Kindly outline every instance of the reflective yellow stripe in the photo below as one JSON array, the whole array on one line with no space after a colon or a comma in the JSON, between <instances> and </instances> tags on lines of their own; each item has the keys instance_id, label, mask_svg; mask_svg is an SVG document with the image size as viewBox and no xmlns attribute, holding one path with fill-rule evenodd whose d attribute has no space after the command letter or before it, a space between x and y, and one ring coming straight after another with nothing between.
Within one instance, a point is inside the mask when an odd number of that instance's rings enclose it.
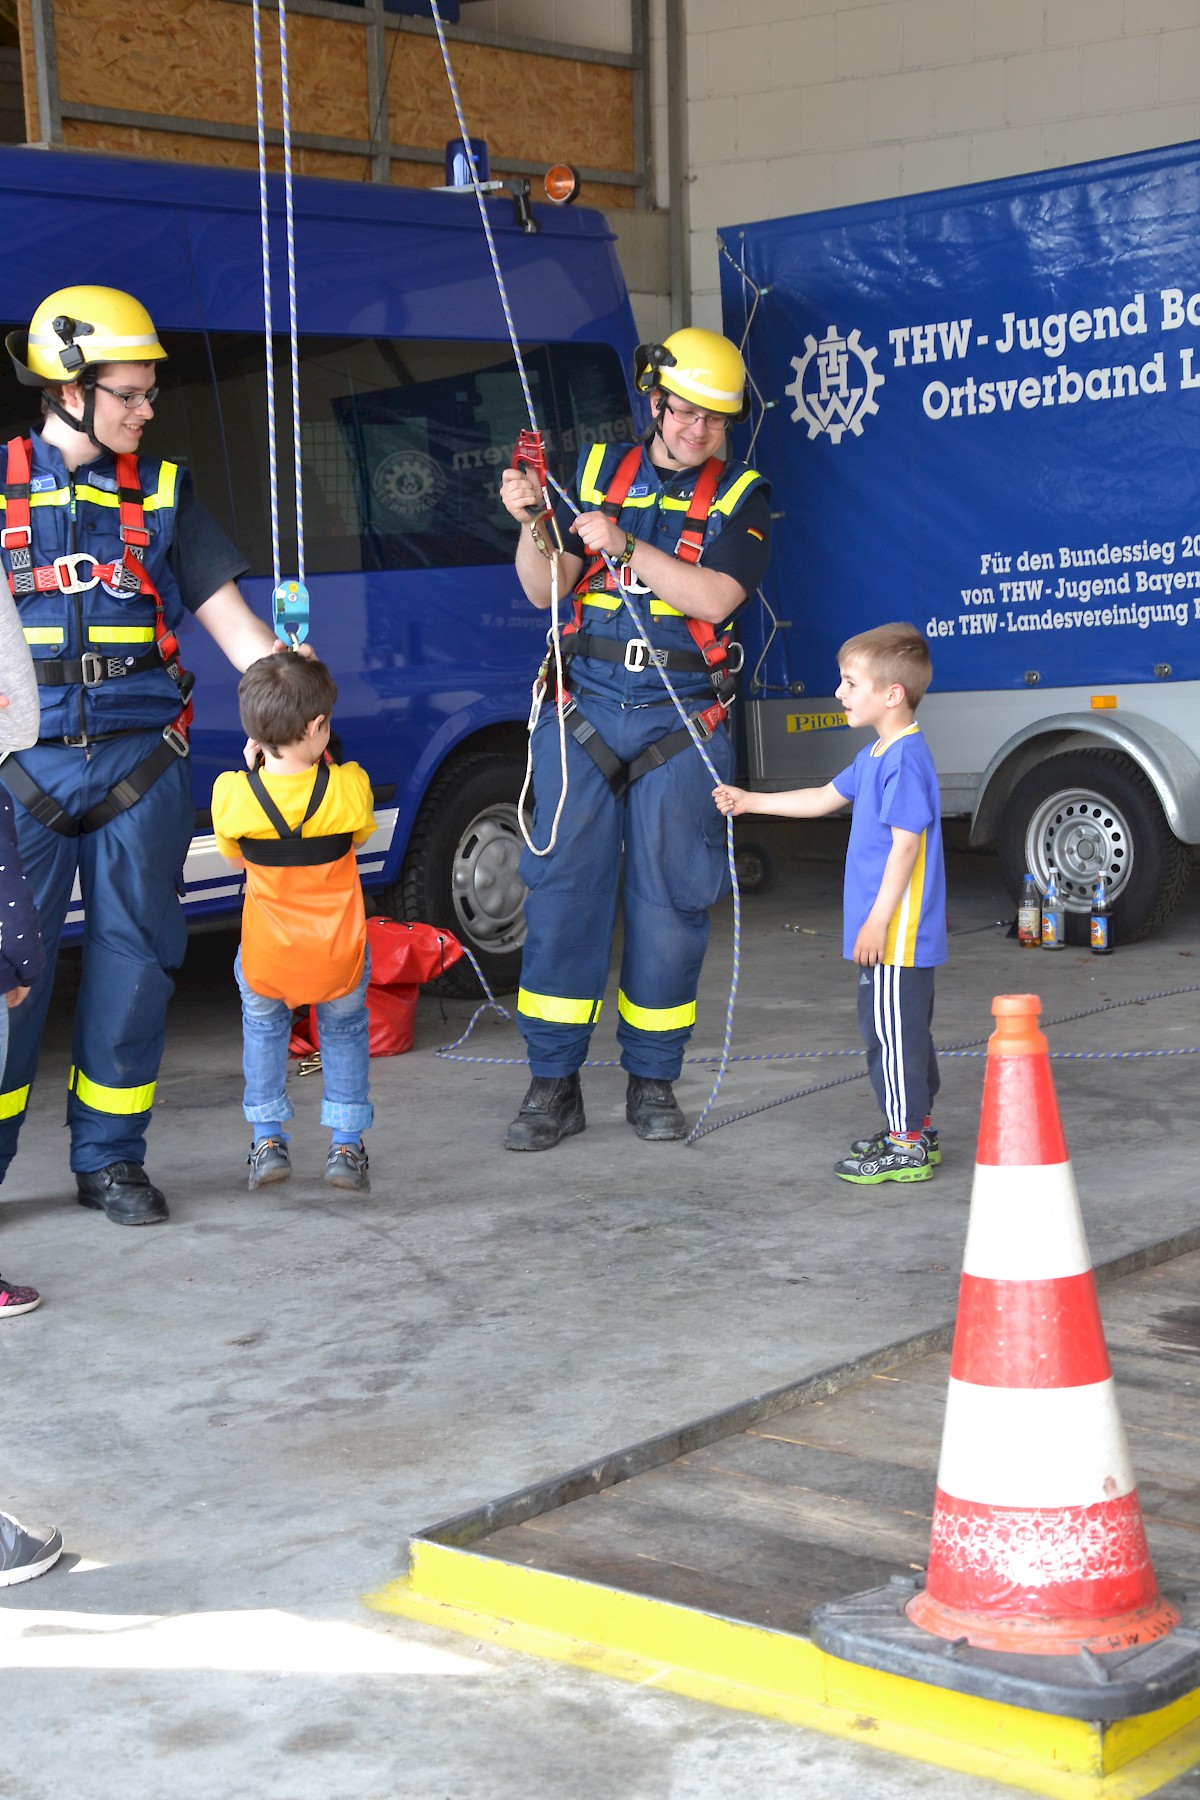
<instances>
[{"instance_id":1,"label":"reflective yellow stripe","mask_svg":"<svg viewBox=\"0 0 1200 1800\"><path fill-rule=\"evenodd\" d=\"M88 627L87 636L89 642L126 643L150 643L154 636L154 627L107 625L103 626Z\"/></svg>"},{"instance_id":2,"label":"reflective yellow stripe","mask_svg":"<svg viewBox=\"0 0 1200 1800\"><path fill-rule=\"evenodd\" d=\"M572 999L533 993L521 987L518 993L518 1012L529 1017L560 1024L592 1024L600 1016L602 1001L589 999Z\"/></svg>"},{"instance_id":3,"label":"reflective yellow stripe","mask_svg":"<svg viewBox=\"0 0 1200 1800\"><path fill-rule=\"evenodd\" d=\"M757 471L746 470L721 497L714 501L711 510L729 515L735 508L748 486L760 479Z\"/></svg>"},{"instance_id":4,"label":"reflective yellow stripe","mask_svg":"<svg viewBox=\"0 0 1200 1800\"><path fill-rule=\"evenodd\" d=\"M593 606L610 613L619 611L623 604L622 597L599 593L582 596L582 601L585 606ZM658 599L652 599L650 603L650 616L665 616L680 617L684 616L679 610Z\"/></svg>"},{"instance_id":5,"label":"reflective yellow stripe","mask_svg":"<svg viewBox=\"0 0 1200 1800\"><path fill-rule=\"evenodd\" d=\"M27 644L62 645L65 640L65 632L63 628L47 627L25 627L23 633Z\"/></svg>"},{"instance_id":6,"label":"reflective yellow stripe","mask_svg":"<svg viewBox=\"0 0 1200 1800\"><path fill-rule=\"evenodd\" d=\"M42 506L65 505L69 498L69 491L65 487L47 491L34 493L30 497L30 507ZM0 510L5 510L7 506L7 497L0 492Z\"/></svg>"},{"instance_id":7,"label":"reflective yellow stripe","mask_svg":"<svg viewBox=\"0 0 1200 1800\"><path fill-rule=\"evenodd\" d=\"M94 1110L111 1114L132 1115L148 1111L153 1103L156 1085L155 1081L132 1087L111 1087L93 1081L73 1066L70 1072L68 1086L80 1100Z\"/></svg>"},{"instance_id":8,"label":"reflective yellow stripe","mask_svg":"<svg viewBox=\"0 0 1200 1800\"><path fill-rule=\"evenodd\" d=\"M662 1008L648 1008L638 1006L631 1002L623 991L618 991L618 1009L620 1017L636 1028L647 1031L665 1032L694 1026L696 1017L696 1001L681 1006Z\"/></svg>"},{"instance_id":9,"label":"reflective yellow stripe","mask_svg":"<svg viewBox=\"0 0 1200 1800\"><path fill-rule=\"evenodd\" d=\"M12 1118L25 1112L31 1087L27 1084L18 1089L0 1093L0 1119Z\"/></svg>"},{"instance_id":10,"label":"reflective yellow stripe","mask_svg":"<svg viewBox=\"0 0 1200 1800\"><path fill-rule=\"evenodd\" d=\"M155 494L144 502L147 507L170 507L175 504L179 465L165 460L160 466L159 484Z\"/></svg>"},{"instance_id":11,"label":"reflective yellow stripe","mask_svg":"<svg viewBox=\"0 0 1200 1800\"><path fill-rule=\"evenodd\" d=\"M602 502L605 494L595 485L607 446L602 443L598 443L592 446L585 463L579 489L581 503L596 506Z\"/></svg>"},{"instance_id":12,"label":"reflective yellow stripe","mask_svg":"<svg viewBox=\"0 0 1200 1800\"><path fill-rule=\"evenodd\" d=\"M153 494L143 496L142 504L145 511L174 506L179 467L176 463L164 461L161 465L157 488ZM100 506L116 508L121 504L117 491L109 491L87 484L77 486L77 498ZM34 495L32 504L37 504L43 497Z\"/></svg>"}]
</instances>

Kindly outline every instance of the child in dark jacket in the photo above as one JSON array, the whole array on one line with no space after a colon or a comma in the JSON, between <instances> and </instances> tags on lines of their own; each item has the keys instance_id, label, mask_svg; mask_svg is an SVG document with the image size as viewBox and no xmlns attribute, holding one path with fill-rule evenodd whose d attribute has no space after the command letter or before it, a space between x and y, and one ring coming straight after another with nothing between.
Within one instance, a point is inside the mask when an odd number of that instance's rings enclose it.
<instances>
[{"instance_id":1,"label":"child in dark jacket","mask_svg":"<svg viewBox=\"0 0 1200 1800\"><path fill-rule=\"evenodd\" d=\"M24 874L18 849L12 800L6 791L0 787L0 995L5 1003L0 1008L0 1073L2 1077L8 1042L8 1010L21 1004L43 971L44 959L38 914ZM0 1276L0 1319L31 1311L40 1304L40 1295L35 1288L17 1285Z\"/></svg>"}]
</instances>

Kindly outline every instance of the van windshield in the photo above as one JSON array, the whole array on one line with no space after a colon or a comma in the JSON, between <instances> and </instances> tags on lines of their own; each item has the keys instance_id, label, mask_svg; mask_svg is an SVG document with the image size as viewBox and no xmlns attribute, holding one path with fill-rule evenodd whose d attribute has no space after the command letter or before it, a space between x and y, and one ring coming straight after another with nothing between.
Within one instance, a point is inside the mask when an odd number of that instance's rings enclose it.
<instances>
[{"instance_id":1,"label":"van windshield","mask_svg":"<svg viewBox=\"0 0 1200 1800\"><path fill-rule=\"evenodd\" d=\"M482 565L511 561L514 525L498 499L500 477L528 415L515 364L506 346L485 342L301 337L299 355L305 562L310 573ZM254 576L272 573L264 353L260 334L161 332L170 360L163 366L149 451L184 461L192 471L197 491L249 561ZM532 397L558 479L569 482L580 449L592 441L630 441L636 433L621 363L610 345L571 344L523 347ZM281 556L284 568L295 566L290 358L287 338L276 338L275 367ZM13 383L6 397L4 436L28 429L36 398Z\"/></svg>"}]
</instances>

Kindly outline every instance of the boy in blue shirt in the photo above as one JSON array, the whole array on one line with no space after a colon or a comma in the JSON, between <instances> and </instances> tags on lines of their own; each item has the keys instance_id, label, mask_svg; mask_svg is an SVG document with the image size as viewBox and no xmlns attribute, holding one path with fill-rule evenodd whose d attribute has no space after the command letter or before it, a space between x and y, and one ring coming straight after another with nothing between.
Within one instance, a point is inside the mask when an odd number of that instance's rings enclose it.
<instances>
[{"instance_id":1,"label":"boy in blue shirt","mask_svg":"<svg viewBox=\"0 0 1200 1800\"><path fill-rule=\"evenodd\" d=\"M932 1035L934 968L946 960L945 885L937 773L914 715L933 675L927 642L913 625L896 622L859 635L844 643L838 657L841 680L836 693L851 728L873 728L878 738L826 786L778 793L753 793L723 784L713 791L722 814L757 813L799 818L825 817L852 801L853 815L845 866L843 955L858 966L858 1013L872 1083L885 1118L885 1129L857 1141L833 1172L856 1184L927 1180L942 1157L929 1113L940 1082Z\"/></svg>"}]
</instances>

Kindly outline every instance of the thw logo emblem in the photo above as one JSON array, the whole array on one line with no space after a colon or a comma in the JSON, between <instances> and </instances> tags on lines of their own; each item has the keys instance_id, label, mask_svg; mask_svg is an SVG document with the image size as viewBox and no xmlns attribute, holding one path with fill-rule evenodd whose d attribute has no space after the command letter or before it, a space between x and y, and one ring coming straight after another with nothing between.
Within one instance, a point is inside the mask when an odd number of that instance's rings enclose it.
<instances>
[{"instance_id":1,"label":"thw logo emblem","mask_svg":"<svg viewBox=\"0 0 1200 1800\"><path fill-rule=\"evenodd\" d=\"M860 437L865 416L879 412L875 396L885 379L873 369L877 350L863 348L857 328L843 338L832 324L819 344L811 333L805 338L805 356L790 359L797 378L785 390L796 402L791 419L806 422L809 440L827 432L832 444L838 444L846 431Z\"/></svg>"}]
</instances>

